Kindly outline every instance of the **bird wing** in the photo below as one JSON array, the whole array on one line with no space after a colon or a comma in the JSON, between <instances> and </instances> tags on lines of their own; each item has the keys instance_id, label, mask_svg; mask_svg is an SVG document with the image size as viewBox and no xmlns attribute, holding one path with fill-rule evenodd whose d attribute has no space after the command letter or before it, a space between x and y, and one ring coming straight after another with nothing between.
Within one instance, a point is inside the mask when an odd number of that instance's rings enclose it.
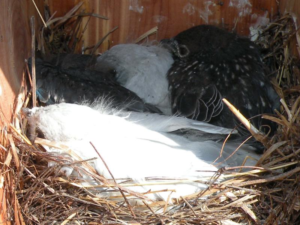
<instances>
[{"instance_id":1,"label":"bird wing","mask_svg":"<svg viewBox=\"0 0 300 225\"><path fill-rule=\"evenodd\" d=\"M120 112L119 116L123 117L127 120L143 126L155 131L162 132L171 132L176 131L182 129L192 129L204 132L204 133L219 134L223 134L236 133L236 132L226 128L217 126L204 122L194 120L183 117L172 116L168 116L156 114L147 113L131 112Z\"/></svg>"},{"instance_id":2,"label":"bird wing","mask_svg":"<svg viewBox=\"0 0 300 225\"><path fill-rule=\"evenodd\" d=\"M216 86L212 81L211 75L207 69L210 65L207 65L196 60L188 61L175 61L175 62L170 70L168 75L170 88L171 92L173 113L177 113L180 115L191 118L196 120L208 122L214 117L219 116L223 109L222 95Z\"/></svg>"},{"instance_id":3,"label":"bird wing","mask_svg":"<svg viewBox=\"0 0 300 225\"><path fill-rule=\"evenodd\" d=\"M51 104L64 102L71 103L91 103L101 98L105 98L110 101L112 106L116 108L132 111L136 111L162 113L159 109L154 106L147 104L133 92L121 86L116 80L113 74L109 71L105 73L88 69L83 69L81 64L77 68L69 66L70 67L61 67L62 63L54 64L59 58L59 55L57 60L52 59L53 63L37 58L36 61L37 89L37 95L40 101L47 104ZM31 60L29 60L29 65L31 64Z\"/></svg>"},{"instance_id":4,"label":"bird wing","mask_svg":"<svg viewBox=\"0 0 300 225\"><path fill-rule=\"evenodd\" d=\"M181 136L153 131L114 115L106 115L101 113L86 106L62 103L57 105L24 110L28 117L28 121L30 125L38 128L44 133L46 138L52 141L57 141L61 144L67 146L73 151L83 160L96 157L97 159L89 163L96 169L96 171L110 180L111 176L107 168L99 155L103 158L109 169L116 179L131 179L136 183L143 182L147 179L151 178L178 179L185 179L185 188L181 189L179 195L188 195L204 189L206 185L198 181L208 181L219 167L226 166L238 165L246 154L243 153L238 157L227 158L235 150L235 146L225 145L222 156L220 153L222 147L222 143L207 141L191 141ZM177 186L160 186L153 186L154 190L160 190ZM166 200L168 196L160 195L152 198ZM220 156L220 164L214 165L211 163ZM190 182L189 179L197 179L197 182ZM145 192L148 187L145 186L142 192ZM58 154L65 154L68 152L61 152ZM104 194L110 195L110 191ZM92 142L95 148L89 143ZM165 120L170 119L165 116Z\"/></svg>"}]
</instances>

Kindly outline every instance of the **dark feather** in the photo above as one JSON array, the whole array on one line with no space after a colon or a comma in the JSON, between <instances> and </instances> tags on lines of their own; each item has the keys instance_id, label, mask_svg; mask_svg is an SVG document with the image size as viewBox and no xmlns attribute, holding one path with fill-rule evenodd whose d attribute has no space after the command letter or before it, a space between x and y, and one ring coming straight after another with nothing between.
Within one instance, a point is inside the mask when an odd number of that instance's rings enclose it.
<instances>
[{"instance_id":1,"label":"dark feather","mask_svg":"<svg viewBox=\"0 0 300 225\"><path fill-rule=\"evenodd\" d=\"M123 87L116 81L114 69L103 72L93 70L90 66L93 61L93 57L85 55L73 55L58 55L49 60L44 60L40 58L36 58L37 93L37 96L40 101L48 105L62 102L71 103L91 103L100 98L107 98L114 108L124 109L131 111L160 113L160 110L153 106L145 103L134 93ZM29 59L29 67L31 64L31 59Z\"/></svg>"},{"instance_id":2,"label":"dark feather","mask_svg":"<svg viewBox=\"0 0 300 225\"><path fill-rule=\"evenodd\" d=\"M267 133L266 125L272 129L271 134L276 130L275 124L266 120L262 120L260 116L254 117L263 113L274 113L274 109L278 109L280 105L278 96L270 82L265 75L265 66L262 61L260 52L256 45L248 39L210 25L201 25L182 32L170 40L163 40L162 43L173 52L175 61L169 72L168 76L171 93L173 113L177 113L197 120L210 122L216 125L232 128L240 124L227 107L223 107L222 98L226 98L242 112L246 118L256 117L250 121L257 127L260 128ZM245 128L240 126L239 130L242 135L249 135Z\"/></svg>"}]
</instances>

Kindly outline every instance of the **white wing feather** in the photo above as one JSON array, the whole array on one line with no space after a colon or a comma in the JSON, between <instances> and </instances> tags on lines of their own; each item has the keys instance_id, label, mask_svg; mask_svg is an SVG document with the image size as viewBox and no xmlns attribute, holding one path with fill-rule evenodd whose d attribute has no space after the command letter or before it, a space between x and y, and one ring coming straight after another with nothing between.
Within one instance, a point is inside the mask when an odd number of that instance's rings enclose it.
<instances>
[{"instance_id":1,"label":"white wing feather","mask_svg":"<svg viewBox=\"0 0 300 225\"><path fill-rule=\"evenodd\" d=\"M217 166L211 163L220 155L222 143L210 141L191 141L182 136L166 133L176 127L194 123L190 120L182 119L174 117L155 116L145 122L135 123L119 116L105 114L86 106L62 103L61 104L27 110L28 120L30 125L34 125L42 131L47 139L59 142L67 146L83 159L98 158L92 164L98 173L109 179L111 178L110 174L94 149L90 144L91 141L104 159L115 178L130 178L136 182L143 182L150 177L163 177L168 178L205 180L209 179L220 166L231 166L240 165L248 152L247 146L243 147L239 150L239 154L236 154L225 162ZM182 195L189 195L206 188L206 184L195 182L189 182L181 184L132 187L129 189L142 192L149 190L178 189L177 192L172 194L172 197L179 197ZM232 143L225 145L224 152L219 162L223 161L234 151L238 144ZM162 192L150 196L153 200L157 200L161 199L166 200L170 193ZM220 128L209 125L207 131L222 132L227 131ZM161 126L151 127L151 123L154 119L158 119ZM141 115L137 114L141 120L150 116L148 115ZM110 191L101 194L105 196L113 195ZM201 123L204 127L208 124L196 122L199 129ZM254 165L255 161L249 164Z\"/></svg>"}]
</instances>

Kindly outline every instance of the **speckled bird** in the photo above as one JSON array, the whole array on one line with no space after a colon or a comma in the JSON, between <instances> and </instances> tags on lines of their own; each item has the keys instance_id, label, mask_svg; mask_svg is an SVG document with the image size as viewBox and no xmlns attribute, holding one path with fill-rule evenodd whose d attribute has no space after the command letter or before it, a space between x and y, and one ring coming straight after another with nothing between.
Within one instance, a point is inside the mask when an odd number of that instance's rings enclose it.
<instances>
[{"instance_id":1,"label":"speckled bird","mask_svg":"<svg viewBox=\"0 0 300 225\"><path fill-rule=\"evenodd\" d=\"M273 113L275 109L279 109L279 98L266 75L266 68L264 64L259 50L257 46L247 38L238 36L238 35L210 25L201 25L189 29L182 32L173 38L168 40L162 40L163 45L169 49L173 54L175 61L168 73L169 86L171 94L172 112L186 117L202 121L206 121L217 125L229 128L233 128L240 123L223 103L222 98L228 99L247 118L256 117L250 121L257 127L267 132L266 125L274 131L276 129L275 125L268 121L261 119L260 114L265 113ZM238 129L241 135L246 135L250 134L241 125Z\"/></svg>"},{"instance_id":2,"label":"speckled bird","mask_svg":"<svg viewBox=\"0 0 300 225\"><path fill-rule=\"evenodd\" d=\"M120 85L117 81L115 72L113 68L105 71L97 71L93 69L93 65L96 59L96 58L91 55L69 54L63 54L50 57L48 59L36 58L37 98L38 96L39 101L47 105L60 103L64 102L68 103L89 104L99 99L107 98L114 108L119 108L126 109L130 111L145 112L150 112L161 113L161 111L155 107L146 103L134 93ZM29 64L32 62L29 59Z\"/></svg>"}]
</instances>

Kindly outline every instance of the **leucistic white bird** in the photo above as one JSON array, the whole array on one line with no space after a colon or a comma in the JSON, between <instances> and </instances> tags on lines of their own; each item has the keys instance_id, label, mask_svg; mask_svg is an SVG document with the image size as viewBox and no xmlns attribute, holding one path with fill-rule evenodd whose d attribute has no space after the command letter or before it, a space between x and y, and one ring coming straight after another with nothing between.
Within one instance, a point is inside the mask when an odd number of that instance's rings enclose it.
<instances>
[{"instance_id":1,"label":"leucistic white bird","mask_svg":"<svg viewBox=\"0 0 300 225\"><path fill-rule=\"evenodd\" d=\"M128 189L141 193L149 193L145 195L152 200L165 200L196 193L206 188L207 183L220 166L230 166L241 165L246 155L255 154L248 151L248 146L242 147L234 156L223 162L236 148L239 144L229 143L225 146L223 156L219 159L220 165L212 164L214 160L218 158L222 144L214 141L203 141L193 142L183 137L167 132L182 128L198 129L204 133L211 133L226 134L232 130L204 123L183 118L161 116L153 114L135 116L134 112L129 119L119 112L115 114L104 104L93 108L81 105L62 103L57 105L23 110L28 119L30 125L33 129L38 128L48 140L55 141L67 146L83 160L97 157L91 164L99 174L110 180L111 175L97 153L101 155L114 177L123 181L130 178L134 183L139 183L144 185L127 187ZM118 193L98 188L99 195L106 197L119 194ZM53 148L49 150L58 154L68 154L64 151ZM158 123L150 124L151 116L158 119ZM170 179L176 180L180 179L181 183L170 184ZM146 182L152 181L156 178L156 184L151 186ZM92 183L90 178L84 176L85 182ZM161 183L163 179L168 180L169 184ZM164 191L160 190L176 190L176 192ZM95 146L96 150L91 146L90 141ZM249 165L254 165L256 161L252 161Z\"/></svg>"},{"instance_id":2,"label":"leucistic white bird","mask_svg":"<svg viewBox=\"0 0 300 225\"><path fill-rule=\"evenodd\" d=\"M147 103L154 105L160 109L164 114L169 115L171 114L171 109L169 92L168 88L167 73L174 61L170 52L166 49L159 46L152 45L150 46L146 46L134 44L121 44L113 47L98 57L94 69L104 73L114 68L116 72L117 80L121 85L135 93Z\"/></svg>"}]
</instances>

